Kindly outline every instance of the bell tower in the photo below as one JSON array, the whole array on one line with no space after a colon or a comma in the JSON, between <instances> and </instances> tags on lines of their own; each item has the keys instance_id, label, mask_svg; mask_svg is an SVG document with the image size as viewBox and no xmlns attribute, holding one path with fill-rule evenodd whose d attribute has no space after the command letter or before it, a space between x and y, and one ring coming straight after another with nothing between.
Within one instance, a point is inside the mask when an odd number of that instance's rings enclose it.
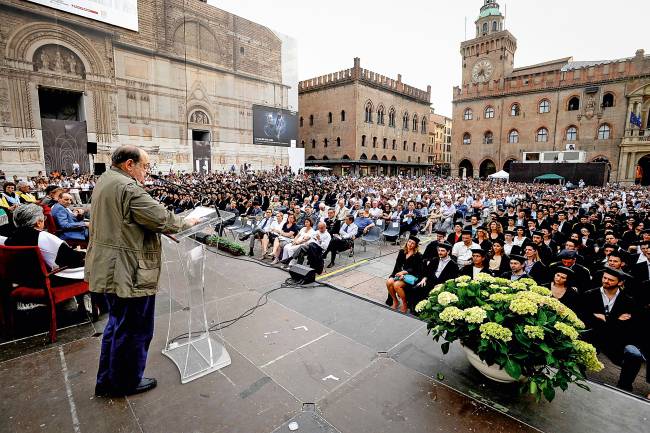
<instances>
[{"instance_id":1,"label":"bell tower","mask_svg":"<svg viewBox=\"0 0 650 433\"><path fill-rule=\"evenodd\" d=\"M488 84L493 81L498 81L509 75L513 69L516 46L516 39L504 26L505 18L501 12L499 4L493 0L484 0L484 4L481 8L479 16L475 23L476 34L475 38L461 43L461 54L463 62L463 86L470 84Z\"/></svg>"}]
</instances>

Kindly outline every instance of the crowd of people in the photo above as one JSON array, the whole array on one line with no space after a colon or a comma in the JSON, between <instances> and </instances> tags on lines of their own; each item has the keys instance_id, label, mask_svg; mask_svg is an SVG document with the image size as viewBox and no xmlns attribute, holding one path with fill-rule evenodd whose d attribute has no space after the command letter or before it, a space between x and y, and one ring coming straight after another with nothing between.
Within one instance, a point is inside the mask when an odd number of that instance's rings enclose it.
<instances>
[{"instance_id":1,"label":"crowd of people","mask_svg":"<svg viewBox=\"0 0 650 433\"><path fill-rule=\"evenodd\" d=\"M403 312L414 311L414 307L436 284L461 275L474 276L484 273L509 279L532 278L539 284L547 286L555 297L578 313L590 329L588 338L613 361L623 366L619 386L629 390L642 364L650 354L650 339L641 331L650 325L650 191L646 187L613 185L568 189L558 185L504 183L431 177L340 177L325 175L292 174L284 169L266 172L230 172L207 174L169 174L145 181L146 191L176 214L200 206L214 207L234 215L221 229L238 217L254 221L250 230L239 237L248 244L251 257L259 244L261 259L269 258L274 264L283 265L305 261L320 273L327 266L334 266L338 253L353 252L355 239L378 229L391 241L406 239L387 283L387 304ZM23 203L38 203L47 206L62 207L66 221L57 217L58 236L83 233L83 216L67 209L78 199L84 203L95 184L92 177L41 179L4 183L0 206L9 216ZM421 252L420 239L423 235L435 237Z\"/></svg>"}]
</instances>

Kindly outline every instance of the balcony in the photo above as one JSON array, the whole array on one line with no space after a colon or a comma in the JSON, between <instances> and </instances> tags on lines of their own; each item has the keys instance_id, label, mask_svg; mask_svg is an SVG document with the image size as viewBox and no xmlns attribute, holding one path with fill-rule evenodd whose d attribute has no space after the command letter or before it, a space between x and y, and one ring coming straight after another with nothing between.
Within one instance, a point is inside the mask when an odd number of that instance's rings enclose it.
<instances>
[{"instance_id":1,"label":"balcony","mask_svg":"<svg viewBox=\"0 0 650 433\"><path fill-rule=\"evenodd\" d=\"M642 129L635 128L631 129L627 129L624 136L623 143L626 144L633 144L646 143L650 144L650 129Z\"/></svg>"}]
</instances>

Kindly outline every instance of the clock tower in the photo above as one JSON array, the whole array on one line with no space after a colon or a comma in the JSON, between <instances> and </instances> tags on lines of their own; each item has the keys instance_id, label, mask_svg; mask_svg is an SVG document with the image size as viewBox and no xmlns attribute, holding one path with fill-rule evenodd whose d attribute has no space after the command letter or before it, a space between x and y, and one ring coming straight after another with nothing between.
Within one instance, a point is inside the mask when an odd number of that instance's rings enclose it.
<instances>
[{"instance_id":1,"label":"clock tower","mask_svg":"<svg viewBox=\"0 0 650 433\"><path fill-rule=\"evenodd\" d=\"M499 81L510 74L513 70L514 56L516 49L516 39L509 31L504 29L504 17L501 13L499 4L493 0L484 0L484 4L481 8L479 18L475 21L476 29L476 34L475 38L462 43L460 52L462 57L463 78L462 83L464 87L470 84L488 84L494 81Z\"/></svg>"}]
</instances>

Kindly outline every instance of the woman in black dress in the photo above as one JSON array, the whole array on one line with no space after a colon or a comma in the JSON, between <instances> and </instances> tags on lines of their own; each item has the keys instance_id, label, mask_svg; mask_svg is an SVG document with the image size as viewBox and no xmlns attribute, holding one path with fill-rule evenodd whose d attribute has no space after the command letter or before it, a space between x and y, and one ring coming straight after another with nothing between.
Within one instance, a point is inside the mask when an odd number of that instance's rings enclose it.
<instances>
[{"instance_id":1,"label":"woman in black dress","mask_svg":"<svg viewBox=\"0 0 650 433\"><path fill-rule=\"evenodd\" d=\"M394 309L399 308L401 312L406 313L408 310L408 306L406 293L411 290L421 277L422 269L422 256L419 250L419 238L412 236L407 242L405 246L399 253L393 271L386 283L386 285L389 295L387 302ZM415 281L410 277L416 277Z\"/></svg>"},{"instance_id":2,"label":"woman in black dress","mask_svg":"<svg viewBox=\"0 0 650 433\"><path fill-rule=\"evenodd\" d=\"M553 277L551 282L547 286L551 291L553 297L557 299L576 313L580 301L578 292L576 288L572 287L572 283L574 272L570 269L563 266L557 266L553 268L552 273Z\"/></svg>"},{"instance_id":3,"label":"woman in black dress","mask_svg":"<svg viewBox=\"0 0 650 433\"><path fill-rule=\"evenodd\" d=\"M499 239L492 240L492 248L489 254L489 268L493 273L495 275L499 276L506 272L510 271L510 258L505 254L503 241Z\"/></svg>"}]
</instances>

